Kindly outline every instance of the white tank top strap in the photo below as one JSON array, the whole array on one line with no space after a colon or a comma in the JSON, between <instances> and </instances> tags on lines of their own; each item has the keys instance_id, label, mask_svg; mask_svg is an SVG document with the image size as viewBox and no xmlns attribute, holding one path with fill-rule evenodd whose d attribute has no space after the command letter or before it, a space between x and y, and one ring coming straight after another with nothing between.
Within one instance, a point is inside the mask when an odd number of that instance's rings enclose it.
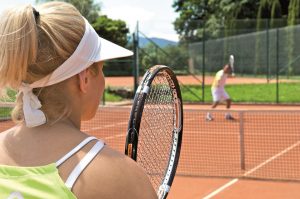
<instances>
[{"instance_id":1,"label":"white tank top strap","mask_svg":"<svg viewBox=\"0 0 300 199\"><path fill-rule=\"evenodd\" d=\"M79 151L81 149L87 144L93 140L97 140L97 138L93 137L88 137L85 139L69 152L64 156L56 162L56 167L58 167L73 155Z\"/></svg>"},{"instance_id":2,"label":"white tank top strap","mask_svg":"<svg viewBox=\"0 0 300 199\"><path fill-rule=\"evenodd\" d=\"M96 143L84 157L77 165L73 170L64 184L71 190L74 184L80 175L83 171L96 156L101 150L104 146L104 142L103 142L99 140Z\"/></svg>"}]
</instances>

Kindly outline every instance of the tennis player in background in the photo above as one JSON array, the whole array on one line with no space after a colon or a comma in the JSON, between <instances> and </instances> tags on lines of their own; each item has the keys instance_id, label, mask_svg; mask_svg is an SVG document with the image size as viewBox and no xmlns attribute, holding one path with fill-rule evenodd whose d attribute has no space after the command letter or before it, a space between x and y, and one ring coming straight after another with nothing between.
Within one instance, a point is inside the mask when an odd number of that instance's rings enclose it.
<instances>
[{"instance_id":1,"label":"tennis player in background","mask_svg":"<svg viewBox=\"0 0 300 199\"><path fill-rule=\"evenodd\" d=\"M233 72L234 68L233 63L234 65L234 56L230 55L229 59L229 63L223 66L223 69L217 72L214 79L211 87L211 91L213 99L213 103L211 108L214 109L217 107L220 102L225 101L226 101L226 106L227 110L229 110L231 106L231 101L230 97L226 91L225 88L227 76L235 76ZM209 111L206 116L206 120L211 122L214 118L213 116ZM232 116L228 111L225 115L225 119L230 120L235 120Z\"/></svg>"},{"instance_id":2,"label":"tennis player in background","mask_svg":"<svg viewBox=\"0 0 300 199\"><path fill-rule=\"evenodd\" d=\"M48 2L34 8L30 5L15 8L5 11L0 18L0 91L6 88L11 88L19 91L12 117L17 126L0 133L0 199L35 199L39 198L50 199L132 199L136 198L151 199L158 198L144 170L128 157L112 149L101 140L90 136L81 130L81 121L91 120L96 114L105 85L103 71L103 61L115 58L131 56L132 52L100 37L89 23L73 5L62 2Z\"/></svg>"}]
</instances>

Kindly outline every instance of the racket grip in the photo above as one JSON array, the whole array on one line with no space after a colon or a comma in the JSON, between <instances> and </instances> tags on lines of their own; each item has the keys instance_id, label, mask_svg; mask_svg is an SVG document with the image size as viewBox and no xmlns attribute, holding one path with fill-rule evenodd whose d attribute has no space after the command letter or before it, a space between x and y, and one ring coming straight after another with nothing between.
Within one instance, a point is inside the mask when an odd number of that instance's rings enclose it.
<instances>
[{"instance_id":1,"label":"racket grip","mask_svg":"<svg viewBox=\"0 0 300 199\"><path fill-rule=\"evenodd\" d=\"M137 157L137 150L138 138L138 134L136 130L137 129L129 129L127 134L126 143L125 154L131 158L136 161Z\"/></svg>"},{"instance_id":2,"label":"racket grip","mask_svg":"<svg viewBox=\"0 0 300 199\"><path fill-rule=\"evenodd\" d=\"M133 157L132 156L133 150L132 152L133 148L132 150L132 144L130 144L132 143L128 144L127 154L129 157Z\"/></svg>"}]
</instances>

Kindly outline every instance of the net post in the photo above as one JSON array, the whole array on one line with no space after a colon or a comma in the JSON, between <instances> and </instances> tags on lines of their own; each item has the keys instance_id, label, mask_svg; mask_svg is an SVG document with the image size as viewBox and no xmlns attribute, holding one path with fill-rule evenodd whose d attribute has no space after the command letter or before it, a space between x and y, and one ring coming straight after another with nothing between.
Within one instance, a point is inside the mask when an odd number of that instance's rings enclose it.
<instances>
[{"instance_id":1,"label":"net post","mask_svg":"<svg viewBox=\"0 0 300 199\"><path fill-rule=\"evenodd\" d=\"M239 135L240 141L239 139L240 143L240 165L242 170L245 170L245 152L244 135L244 111L240 111L239 113L240 123L239 121L240 127L239 125L240 129L239 133L240 137Z\"/></svg>"}]
</instances>

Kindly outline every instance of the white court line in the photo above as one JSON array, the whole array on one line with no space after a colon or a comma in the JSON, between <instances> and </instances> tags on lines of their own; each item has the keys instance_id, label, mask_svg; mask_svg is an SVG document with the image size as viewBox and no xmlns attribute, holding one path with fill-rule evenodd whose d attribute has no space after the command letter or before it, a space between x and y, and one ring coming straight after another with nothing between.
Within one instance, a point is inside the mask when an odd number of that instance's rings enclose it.
<instances>
[{"instance_id":1,"label":"white court line","mask_svg":"<svg viewBox=\"0 0 300 199\"><path fill-rule=\"evenodd\" d=\"M207 131L192 130L188 129L190 130L185 130L185 135L187 134L191 135L195 134L196 135L200 133L201 133L201 135L207 134L209 135L237 135L238 137L239 133L240 132L226 132L226 134L222 131L209 132ZM250 135L261 135L259 136L263 135L267 136L269 135L273 136L271 135L277 135L275 134L264 134L254 133ZM293 134L285 134L281 136L299 136L299 134L295 134L297 133Z\"/></svg>"},{"instance_id":2,"label":"white court line","mask_svg":"<svg viewBox=\"0 0 300 199\"><path fill-rule=\"evenodd\" d=\"M192 118L188 119L184 119L184 121L191 121L196 120L198 119Z\"/></svg>"},{"instance_id":3,"label":"white court line","mask_svg":"<svg viewBox=\"0 0 300 199\"><path fill-rule=\"evenodd\" d=\"M87 132L91 131L92 130L99 130L112 127L118 126L126 124L128 124L128 122L120 122L118 123L106 125L100 126L102 127L93 127L89 129L82 129L82 131ZM116 138L124 137L126 136L126 132L123 133L125 134L119 134L115 135L102 138L104 140L110 140Z\"/></svg>"},{"instance_id":4,"label":"white court line","mask_svg":"<svg viewBox=\"0 0 300 199\"><path fill-rule=\"evenodd\" d=\"M243 176L247 176L254 172L265 165L279 157L284 154L296 147L300 144L300 140L289 147L273 156L268 159L252 169L245 173ZM235 178L219 188L212 192L208 195L202 198L205 199L209 199L218 194L224 190L237 182L238 182L239 178Z\"/></svg>"},{"instance_id":5,"label":"white court line","mask_svg":"<svg viewBox=\"0 0 300 199\"><path fill-rule=\"evenodd\" d=\"M203 198L204 199L209 199L214 196L216 195L227 188L228 187L236 183L237 181L238 183L238 178L236 178L234 179L222 186L211 193Z\"/></svg>"},{"instance_id":6,"label":"white court line","mask_svg":"<svg viewBox=\"0 0 300 199\"><path fill-rule=\"evenodd\" d=\"M103 140L108 140L121 137L125 137L127 135L123 134L118 134L116 135L103 138Z\"/></svg>"},{"instance_id":7,"label":"white court line","mask_svg":"<svg viewBox=\"0 0 300 199\"><path fill-rule=\"evenodd\" d=\"M300 141L299 141L295 143L289 147L275 155L270 158L264 162L252 169L244 174L244 176L248 176L249 175L260 168L272 161L284 154L296 147L300 144Z\"/></svg>"},{"instance_id":8,"label":"white court line","mask_svg":"<svg viewBox=\"0 0 300 199\"><path fill-rule=\"evenodd\" d=\"M104 125L100 127L94 127L87 129L82 129L82 131L87 132L91 131L92 130L101 130L107 128L118 126L126 124L128 124L128 122L120 122L118 123L106 125Z\"/></svg>"}]
</instances>

